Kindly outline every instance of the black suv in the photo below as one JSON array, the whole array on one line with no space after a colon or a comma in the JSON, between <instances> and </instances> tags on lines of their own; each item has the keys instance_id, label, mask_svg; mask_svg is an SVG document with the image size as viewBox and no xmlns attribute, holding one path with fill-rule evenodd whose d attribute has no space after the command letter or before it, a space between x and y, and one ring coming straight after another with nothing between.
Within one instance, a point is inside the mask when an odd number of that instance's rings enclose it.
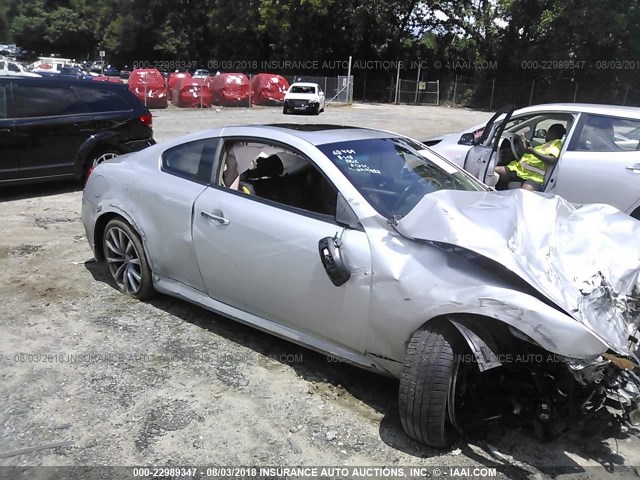
<instances>
[{"instance_id":1,"label":"black suv","mask_svg":"<svg viewBox=\"0 0 640 480\"><path fill-rule=\"evenodd\" d=\"M113 83L77 80L15 77L0 77L0 184L37 182L45 180L72 178L84 180L93 167L104 160L121 154L139 150L155 143L152 136L152 118L148 109L128 90L127 86Z\"/></svg>"}]
</instances>

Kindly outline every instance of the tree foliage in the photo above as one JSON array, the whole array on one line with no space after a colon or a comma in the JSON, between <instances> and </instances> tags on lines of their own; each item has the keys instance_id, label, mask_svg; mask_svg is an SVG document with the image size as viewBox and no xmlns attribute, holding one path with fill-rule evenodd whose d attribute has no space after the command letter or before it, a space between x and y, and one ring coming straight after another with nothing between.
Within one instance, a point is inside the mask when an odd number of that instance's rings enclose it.
<instances>
[{"instance_id":1,"label":"tree foliage","mask_svg":"<svg viewBox=\"0 0 640 480\"><path fill-rule=\"evenodd\" d=\"M498 71L470 71L471 75L508 75L512 77L601 78L612 73L591 68L526 71L520 68L523 61L574 60L593 67L598 60L640 60L640 4L635 0L404 0L188 0L0 0L0 41L11 41L42 54L56 53L77 58L94 58L101 48L121 64L139 60L182 60L204 64L209 60L344 60L349 56L363 60L434 60L497 61ZM617 72L616 80L631 79L636 72Z\"/></svg>"}]
</instances>

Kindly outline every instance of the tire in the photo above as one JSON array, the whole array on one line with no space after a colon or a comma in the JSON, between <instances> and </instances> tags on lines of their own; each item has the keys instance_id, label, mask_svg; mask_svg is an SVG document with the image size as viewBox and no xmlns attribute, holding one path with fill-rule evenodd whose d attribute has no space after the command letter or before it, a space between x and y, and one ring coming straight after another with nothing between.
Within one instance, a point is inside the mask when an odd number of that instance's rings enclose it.
<instances>
[{"instance_id":1,"label":"tire","mask_svg":"<svg viewBox=\"0 0 640 480\"><path fill-rule=\"evenodd\" d=\"M635 211L631 213L631 217L636 219L639 220L640 220L640 207L635 210Z\"/></svg>"},{"instance_id":2,"label":"tire","mask_svg":"<svg viewBox=\"0 0 640 480\"><path fill-rule=\"evenodd\" d=\"M116 218L108 222L103 233L103 251L106 265L111 277L121 292L144 301L154 295L154 291L152 280L152 274L140 238L130 225L122 219Z\"/></svg>"},{"instance_id":3,"label":"tire","mask_svg":"<svg viewBox=\"0 0 640 480\"><path fill-rule=\"evenodd\" d=\"M319 104L317 104L312 111L312 114L315 115L319 115L320 111L319 110Z\"/></svg>"},{"instance_id":4,"label":"tire","mask_svg":"<svg viewBox=\"0 0 640 480\"><path fill-rule=\"evenodd\" d=\"M104 150L100 150L93 154L89 157L89 161L87 162L88 166L94 168L101 163L106 160L114 158L120 155L115 149L106 149Z\"/></svg>"},{"instance_id":5,"label":"tire","mask_svg":"<svg viewBox=\"0 0 640 480\"><path fill-rule=\"evenodd\" d=\"M283 114L288 114L289 112L287 107L285 107L287 106L283 107Z\"/></svg>"},{"instance_id":6,"label":"tire","mask_svg":"<svg viewBox=\"0 0 640 480\"><path fill-rule=\"evenodd\" d=\"M453 325L447 322L437 322L428 324L414 334L408 345L400 378L399 401L400 418L405 431L410 437L431 447L442 448L450 446L457 436L458 432L451 422L448 413L450 397L455 386L455 378L458 366L457 354L461 352L460 336Z\"/></svg>"},{"instance_id":7,"label":"tire","mask_svg":"<svg viewBox=\"0 0 640 480\"><path fill-rule=\"evenodd\" d=\"M86 162L82 177L82 184L85 185L87 181L89 175L92 170L98 165L104 161L114 158L120 155L118 151L112 148L103 148L105 149L96 150L89 155Z\"/></svg>"}]
</instances>

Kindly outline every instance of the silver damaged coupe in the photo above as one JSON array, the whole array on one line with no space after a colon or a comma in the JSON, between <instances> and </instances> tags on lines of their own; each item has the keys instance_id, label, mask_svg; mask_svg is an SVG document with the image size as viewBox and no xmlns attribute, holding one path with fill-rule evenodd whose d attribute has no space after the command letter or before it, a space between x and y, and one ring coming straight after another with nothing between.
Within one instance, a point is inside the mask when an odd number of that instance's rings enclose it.
<instances>
[{"instance_id":1,"label":"silver damaged coupe","mask_svg":"<svg viewBox=\"0 0 640 480\"><path fill-rule=\"evenodd\" d=\"M563 430L572 416L593 416L615 399L619 418L636 423L640 417L638 363L640 304L640 222L607 205L575 206L558 197L519 190L495 192L415 140L388 132L330 125L268 125L235 127L205 131L172 140L102 163L90 174L83 194L82 218L92 250L122 292L144 300L156 292L173 295L233 319L361 367L398 378L401 423L409 436L434 447L449 446L458 435L488 421L519 421L549 435Z\"/></svg>"}]
</instances>

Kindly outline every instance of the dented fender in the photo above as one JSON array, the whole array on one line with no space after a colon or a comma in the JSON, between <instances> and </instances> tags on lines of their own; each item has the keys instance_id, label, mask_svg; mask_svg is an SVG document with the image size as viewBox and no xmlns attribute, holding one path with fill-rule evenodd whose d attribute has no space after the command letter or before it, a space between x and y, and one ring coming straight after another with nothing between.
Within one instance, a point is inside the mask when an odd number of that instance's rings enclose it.
<instances>
[{"instance_id":1,"label":"dented fender","mask_svg":"<svg viewBox=\"0 0 640 480\"><path fill-rule=\"evenodd\" d=\"M597 357L608 350L607 343L586 326L578 322L559 309L532 294L517 289L509 280L494 274L465 257L425 243L418 243L390 230L381 218L371 217L362 222L368 236L372 253L372 285L370 329L366 350L402 363L408 342L412 335L427 322L442 317L455 318L456 315L469 314L485 318L487 322L498 321L514 328L551 353L569 357L588 359ZM386 368L394 368L387 363Z\"/></svg>"}]
</instances>

